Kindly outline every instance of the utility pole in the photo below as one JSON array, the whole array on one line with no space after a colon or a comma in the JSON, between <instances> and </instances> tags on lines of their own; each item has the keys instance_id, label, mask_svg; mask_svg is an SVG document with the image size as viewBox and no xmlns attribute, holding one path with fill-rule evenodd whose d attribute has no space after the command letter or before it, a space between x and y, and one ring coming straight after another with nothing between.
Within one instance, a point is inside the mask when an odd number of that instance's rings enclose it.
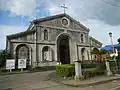
<instances>
[{"instance_id":1,"label":"utility pole","mask_svg":"<svg viewBox=\"0 0 120 90\"><path fill-rule=\"evenodd\" d=\"M113 50L114 57L113 60L115 61L116 65L116 71L118 71L117 61L115 59L115 49L113 43L112 37L112 33L110 32L109 31L110 40L111 38L111 43Z\"/></svg>"}]
</instances>

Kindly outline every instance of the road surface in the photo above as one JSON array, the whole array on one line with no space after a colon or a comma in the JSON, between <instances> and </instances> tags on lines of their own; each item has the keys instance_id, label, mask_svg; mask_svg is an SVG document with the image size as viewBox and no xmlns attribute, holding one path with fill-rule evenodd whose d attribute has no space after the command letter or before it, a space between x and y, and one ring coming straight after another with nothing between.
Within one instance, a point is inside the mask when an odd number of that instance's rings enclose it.
<instances>
[{"instance_id":1,"label":"road surface","mask_svg":"<svg viewBox=\"0 0 120 90\"><path fill-rule=\"evenodd\" d=\"M45 72L29 73L22 74L8 75L4 76L0 76L0 90L120 90L120 80L116 81L114 81L107 83L94 86L90 86L82 88L78 87L73 87L67 86L51 81L48 77L48 75L53 71L45 71Z\"/></svg>"}]
</instances>

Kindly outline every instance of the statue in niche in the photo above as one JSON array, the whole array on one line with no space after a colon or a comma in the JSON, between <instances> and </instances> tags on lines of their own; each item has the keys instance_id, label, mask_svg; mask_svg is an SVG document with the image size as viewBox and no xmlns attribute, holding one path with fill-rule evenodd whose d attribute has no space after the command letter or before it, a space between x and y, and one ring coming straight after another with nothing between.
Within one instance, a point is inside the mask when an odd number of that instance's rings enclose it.
<instances>
[{"instance_id":1,"label":"statue in niche","mask_svg":"<svg viewBox=\"0 0 120 90\"><path fill-rule=\"evenodd\" d=\"M49 61L49 51L45 51L44 54L44 61Z\"/></svg>"}]
</instances>

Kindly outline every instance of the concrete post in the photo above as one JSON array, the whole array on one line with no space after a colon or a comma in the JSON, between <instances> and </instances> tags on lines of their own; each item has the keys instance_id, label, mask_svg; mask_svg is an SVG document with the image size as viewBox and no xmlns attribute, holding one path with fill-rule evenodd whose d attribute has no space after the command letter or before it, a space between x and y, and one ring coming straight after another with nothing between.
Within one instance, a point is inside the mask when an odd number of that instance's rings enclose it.
<instances>
[{"instance_id":1,"label":"concrete post","mask_svg":"<svg viewBox=\"0 0 120 90\"><path fill-rule=\"evenodd\" d=\"M82 75L81 62L82 61L75 61L75 80L79 80L82 76Z\"/></svg>"},{"instance_id":2,"label":"concrete post","mask_svg":"<svg viewBox=\"0 0 120 90\"><path fill-rule=\"evenodd\" d=\"M109 61L106 61L106 66L107 74L108 76L112 75L112 73L110 69Z\"/></svg>"}]
</instances>

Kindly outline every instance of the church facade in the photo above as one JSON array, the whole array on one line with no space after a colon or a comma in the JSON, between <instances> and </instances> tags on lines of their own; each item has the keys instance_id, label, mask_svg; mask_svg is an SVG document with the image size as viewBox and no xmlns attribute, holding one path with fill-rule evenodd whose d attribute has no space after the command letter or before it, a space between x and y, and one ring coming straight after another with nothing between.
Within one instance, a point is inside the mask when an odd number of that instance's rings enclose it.
<instances>
[{"instance_id":1,"label":"church facade","mask_svg":"<svg viewBox=\"0 0 120 90\"><path fill-rule=\"evenodd\" d=\"M79 60L92 60L92 56L90 53L91 50L95 48L100 48L102 45L102 43L97 40L89 35L89 32L90 30L79 22L74 19L70 16L66 14L58 14L60 15L51 16L44 18L33 20L26 31L10 35L7 36L6 44L6 48L14 57L17 64L18 59L26 59L27 61L27 65L30 65L34 67L37 66L52 66L57 65L58 62L64 64L74 63L74 61Z\"/></svg>"}]
</instances>

